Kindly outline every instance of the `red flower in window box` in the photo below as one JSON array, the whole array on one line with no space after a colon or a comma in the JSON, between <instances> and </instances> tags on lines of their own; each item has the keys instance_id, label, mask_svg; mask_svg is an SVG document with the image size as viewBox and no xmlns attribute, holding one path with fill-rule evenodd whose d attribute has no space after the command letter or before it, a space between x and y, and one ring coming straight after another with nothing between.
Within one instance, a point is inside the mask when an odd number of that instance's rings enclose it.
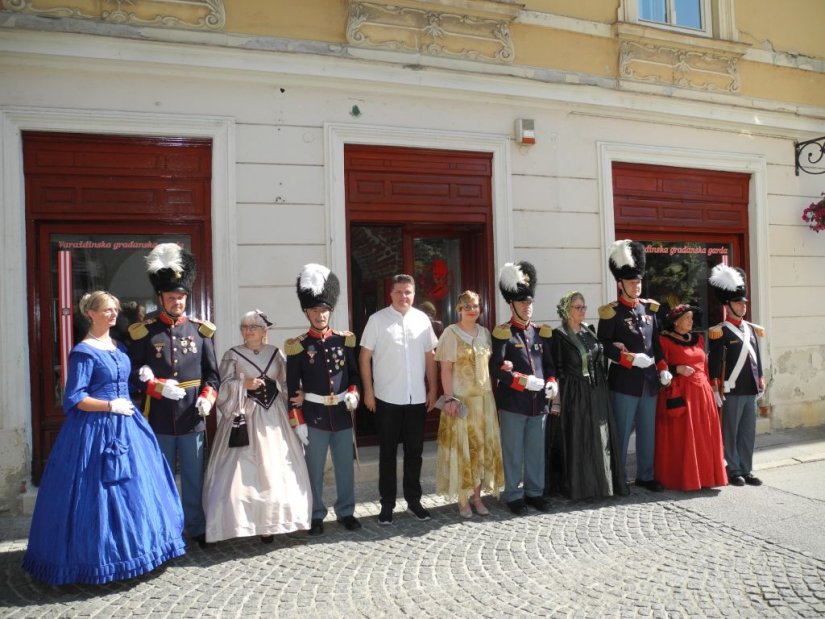
<instances>
[{"instance_id":1,"label":"red flower in window box","mask_svg":"<svg viewBox=\"0 0 825 619\"><path fill-rule=\"evenodd\" d=\"M818 233L819 232L825 229L825 197L816 202L812 203L802 211L802 220L806 222L811 229ZM825 193L821 194L825 196Z\"/></svg>"}]
</instances>

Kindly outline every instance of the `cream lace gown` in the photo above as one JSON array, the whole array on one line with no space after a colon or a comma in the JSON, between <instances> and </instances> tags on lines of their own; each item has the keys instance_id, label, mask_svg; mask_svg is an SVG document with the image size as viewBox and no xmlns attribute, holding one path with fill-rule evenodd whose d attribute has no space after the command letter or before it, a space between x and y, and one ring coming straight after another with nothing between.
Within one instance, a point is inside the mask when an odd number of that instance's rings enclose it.
<instances>
[{"instance_id":1,"label":"cream lace gown","mask_svg":"<svg viewBox=\"0 0 825 619\"><path fill-rule=\"evenodd\" d=\"M221 383L217 404L218 424L204 483L204 506L206 517L206 541L211 542L238 537L279 534L309 528L311 499L309 481L301 444L288 422L285 382L286 363L282 352L273 346L267 344L257 355L243 345L226 352L220 366ZM243 379L259 377L261 372L240 355L246 356L264 370L273 354L277 355L265 374L276 382L280 392L268 409L247 395L242 386ZM246 417L250 444L244 447L228 447L229 434L240 396Z\"/></svg>"},{"instance_id":2,"label":"cream lace gown","mask_svg":"<svg viewBox=\"0 0 825 619\"><path fill-rule=\"evenodd\" d=\"M456 325L450 325L443 333L438 343L435 357L437 361L453 361L453 394L469 408L467 418L450 417L442 413L439 424L436 475L437 492L451 499L457 499L460 504L466 504L473 491L474 486L480 484L483 491L497 496L504 483L499 427L496 407L489 374L488 364L491 353L491 336L487 329L479 325L477 337L473 337L464 332Z\"/></svg>"}]
</instances>

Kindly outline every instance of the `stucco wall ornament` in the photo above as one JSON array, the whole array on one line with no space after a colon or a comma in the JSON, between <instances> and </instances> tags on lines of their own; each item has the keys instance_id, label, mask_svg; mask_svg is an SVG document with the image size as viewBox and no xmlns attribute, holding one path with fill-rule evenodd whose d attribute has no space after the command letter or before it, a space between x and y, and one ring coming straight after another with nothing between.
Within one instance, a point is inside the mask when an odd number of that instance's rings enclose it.
<instances>
[{"instance_id":1,"label":"stucco wall ornament","mask_svg":"<svg viewBox=\"0 0 825 619\"><path fill-rule=\"evenodd\" d=\"M673 85L680 87L714 92L737 93L741 89L737 64L738 56L701 50L693 50L652 43L642 43L634 41L622 41L620 48L620 75L625 78L641 81Z\"/></svg>"},{"instance_id":2,"label":"stucco wall ornament","mask_svg":"<svg viewBox=\"0 0 825 619\"><path fill-rule=\"evenodd\" d=\"M99 3L90 3L79 0L2 0L3 10L47 16L80 19L100 20L107 23L194 29L220 30L224 28L226 19L223 0L104 0Z\"/></svg>"},{"instance_id":3,"label":"stucco wall ornament","mask_svg":"<svg viewBox=\"0 0 825 619\"><path fill-rule=\"evenodd\" d=\"M510 31L510 23L518 14L520 5L509 2L464 2L462 6L475 5L477 9L476 14L462 14L437 10L453 3L443 1L439 3L415 2L415 6L403 6L403 0L396 0L391 4L353 0L349 4L347 28L347 39L352 46L423 53L428 55L503 63L513 63L514 52ZM429 4L432 8L420 8Z\"/></svg>"}]
</instances>

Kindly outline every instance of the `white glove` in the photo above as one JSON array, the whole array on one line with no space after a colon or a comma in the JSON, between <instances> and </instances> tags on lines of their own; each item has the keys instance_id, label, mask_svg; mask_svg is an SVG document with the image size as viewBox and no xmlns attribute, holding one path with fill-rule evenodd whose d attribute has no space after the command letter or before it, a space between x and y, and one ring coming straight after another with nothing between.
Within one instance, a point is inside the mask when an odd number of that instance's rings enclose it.
<instances>
[{"instance_id":1,"label":"white glove","mask_svg":"<svg viewBox=\"0 0 825 619\"><path fill-rule=\"evenodd\" d=\"M163 384L161 392L162 397L174 400L179 400L185 397L186 393L184 389L178 386L178 381L173 379L168 379Z\"/></svg>"},{"instance_id":2,"label":"white glove","mask_svg":"<svg viewBox=\"0 0 825 619\"><path fill-rule=\"evenodd\" d=\"M668 386L671 382L673 377L671 373L667 370L663 370L659 372L659 377L660 383L664 386Z\"/></svg>"},{"instance_id":3,"label":"white glove","mask_svg":"<svg viewBox=\"0 0 825 619\"><path fill-rule=\"evenodd\" d=\"M138 375L140 382L146 382L155 378L154 374L150 367L146 365L144 365L139 368Z\"/></svg>"},{"instance_id":4,"label":"white glove","mask_svg":"<svg viewBox=\"0 0 825 619\"><path fill-rule=\"evenodd\" d=\"M723 401L719 391L714 389L713 392L714 398L717 408L722 408L723 406Z\"/></svg>"},{"instance_id":5,"label":"white glove","mask_svg":"<svg viewBox=\"0 0 825 619\"><path fill-rule=\"evenodd\" d=\"M558 393L558 386L555 380L548 380L545 384L544 388L545 394L546 399L553 400L557 397Z\"/></svg>"},{"instance_id":6,"label":"white glove","mask_svg":"<svg viewBox=\"0 0 825 619\"><path fill-rule=\"evenodd\" d=\"M530 391L541 391L544 387L544 381L540 378L534 375L528 375L526 383L525 388Z\"/></svg>"},{"instance_id":7,"label":"white glove","mask_svg":"<svg viewBox=\"0 0 825 619\"><path fill-rule=\"evenodd\" d=\"M632 365L636 367L642 368L646 368L654 364L654 359L648 355L644 353L635 353Z\"/></svg>"},{"instance_id":8,"label":"white glove","mask_svg":"<svg viewBox=\"0 0 825 619\"><path fill-rule=\"evenodd\" d=\"M132 402L125 398L117 398L109 402L110 411L113 413L129 416L133 415L134 411L134 407Z\"/></svg>"},{"instance_id":9,"label":"white glove","mask_svg":"<svg viewBox=\"0 0 825 619\"><path fill-rule=\"evenodd\" d=\"M212 403L207 399L200 395L196 400L195 405L199 415L204 418L209 415L212 407Z\"/></svg>"},{"instance_id":10,"label":"white glove","mask_svg":"<svg viewBox=\"0 0 825 619\"><path fill-rule=\"evenodd\" d=\"M344 402L346 407L348 411L354 411L358 407L359 399L358 394L354 392L346 392L344 396Z\"/></svg>"},{"instance_id":11,"label":"white glove","mask_svg":"<svg viewBox=\"0 0 825 619\"><path fill-rule=\"evenodd\" d=\"M308 428L306 424L301 424L295 427L295 432L302 444L305 446L309 445L308 432Z\"/></svg>"}]
</instances>

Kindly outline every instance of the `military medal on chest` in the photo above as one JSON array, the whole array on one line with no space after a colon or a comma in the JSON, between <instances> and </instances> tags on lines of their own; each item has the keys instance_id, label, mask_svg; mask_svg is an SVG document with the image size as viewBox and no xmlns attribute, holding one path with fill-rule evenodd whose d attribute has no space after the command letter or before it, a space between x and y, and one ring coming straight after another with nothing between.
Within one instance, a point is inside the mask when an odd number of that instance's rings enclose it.
<instances>
[{"instance_id":1,"label":"military medal on chest","mask_svg":"<svg viewBox=\"0 0 825 619\"><path fill-rule=\"evenodd\" d=\"M309 346L306 350L307 355L309 359L309 364L314 364L315 362L315 357L317 353L317 351L314 346Z\"/></svg>"},{"instance_id":2,"label":"military medal on chest","mask_svg":"<svg viewBox=\"0 0 825 619\"><path fill-rule=\"evenodd\" d=\"M189 352L189 348L190 342L186 337L182 337L180 338L180 342L181 350L182 354L185 354Z\"/></svg>"},{"instance_id":3,"label":"military medal on chest","mask_svg":"<svg viewBox=\"0 0 825 619\"><path fill-rule=\"evenodd\" d=\"M156 358L161 358L162 356L162 352L164 347L164 343L162 342L154 342L153 345L156 351Z\"/></svg>"}]
</instances>

